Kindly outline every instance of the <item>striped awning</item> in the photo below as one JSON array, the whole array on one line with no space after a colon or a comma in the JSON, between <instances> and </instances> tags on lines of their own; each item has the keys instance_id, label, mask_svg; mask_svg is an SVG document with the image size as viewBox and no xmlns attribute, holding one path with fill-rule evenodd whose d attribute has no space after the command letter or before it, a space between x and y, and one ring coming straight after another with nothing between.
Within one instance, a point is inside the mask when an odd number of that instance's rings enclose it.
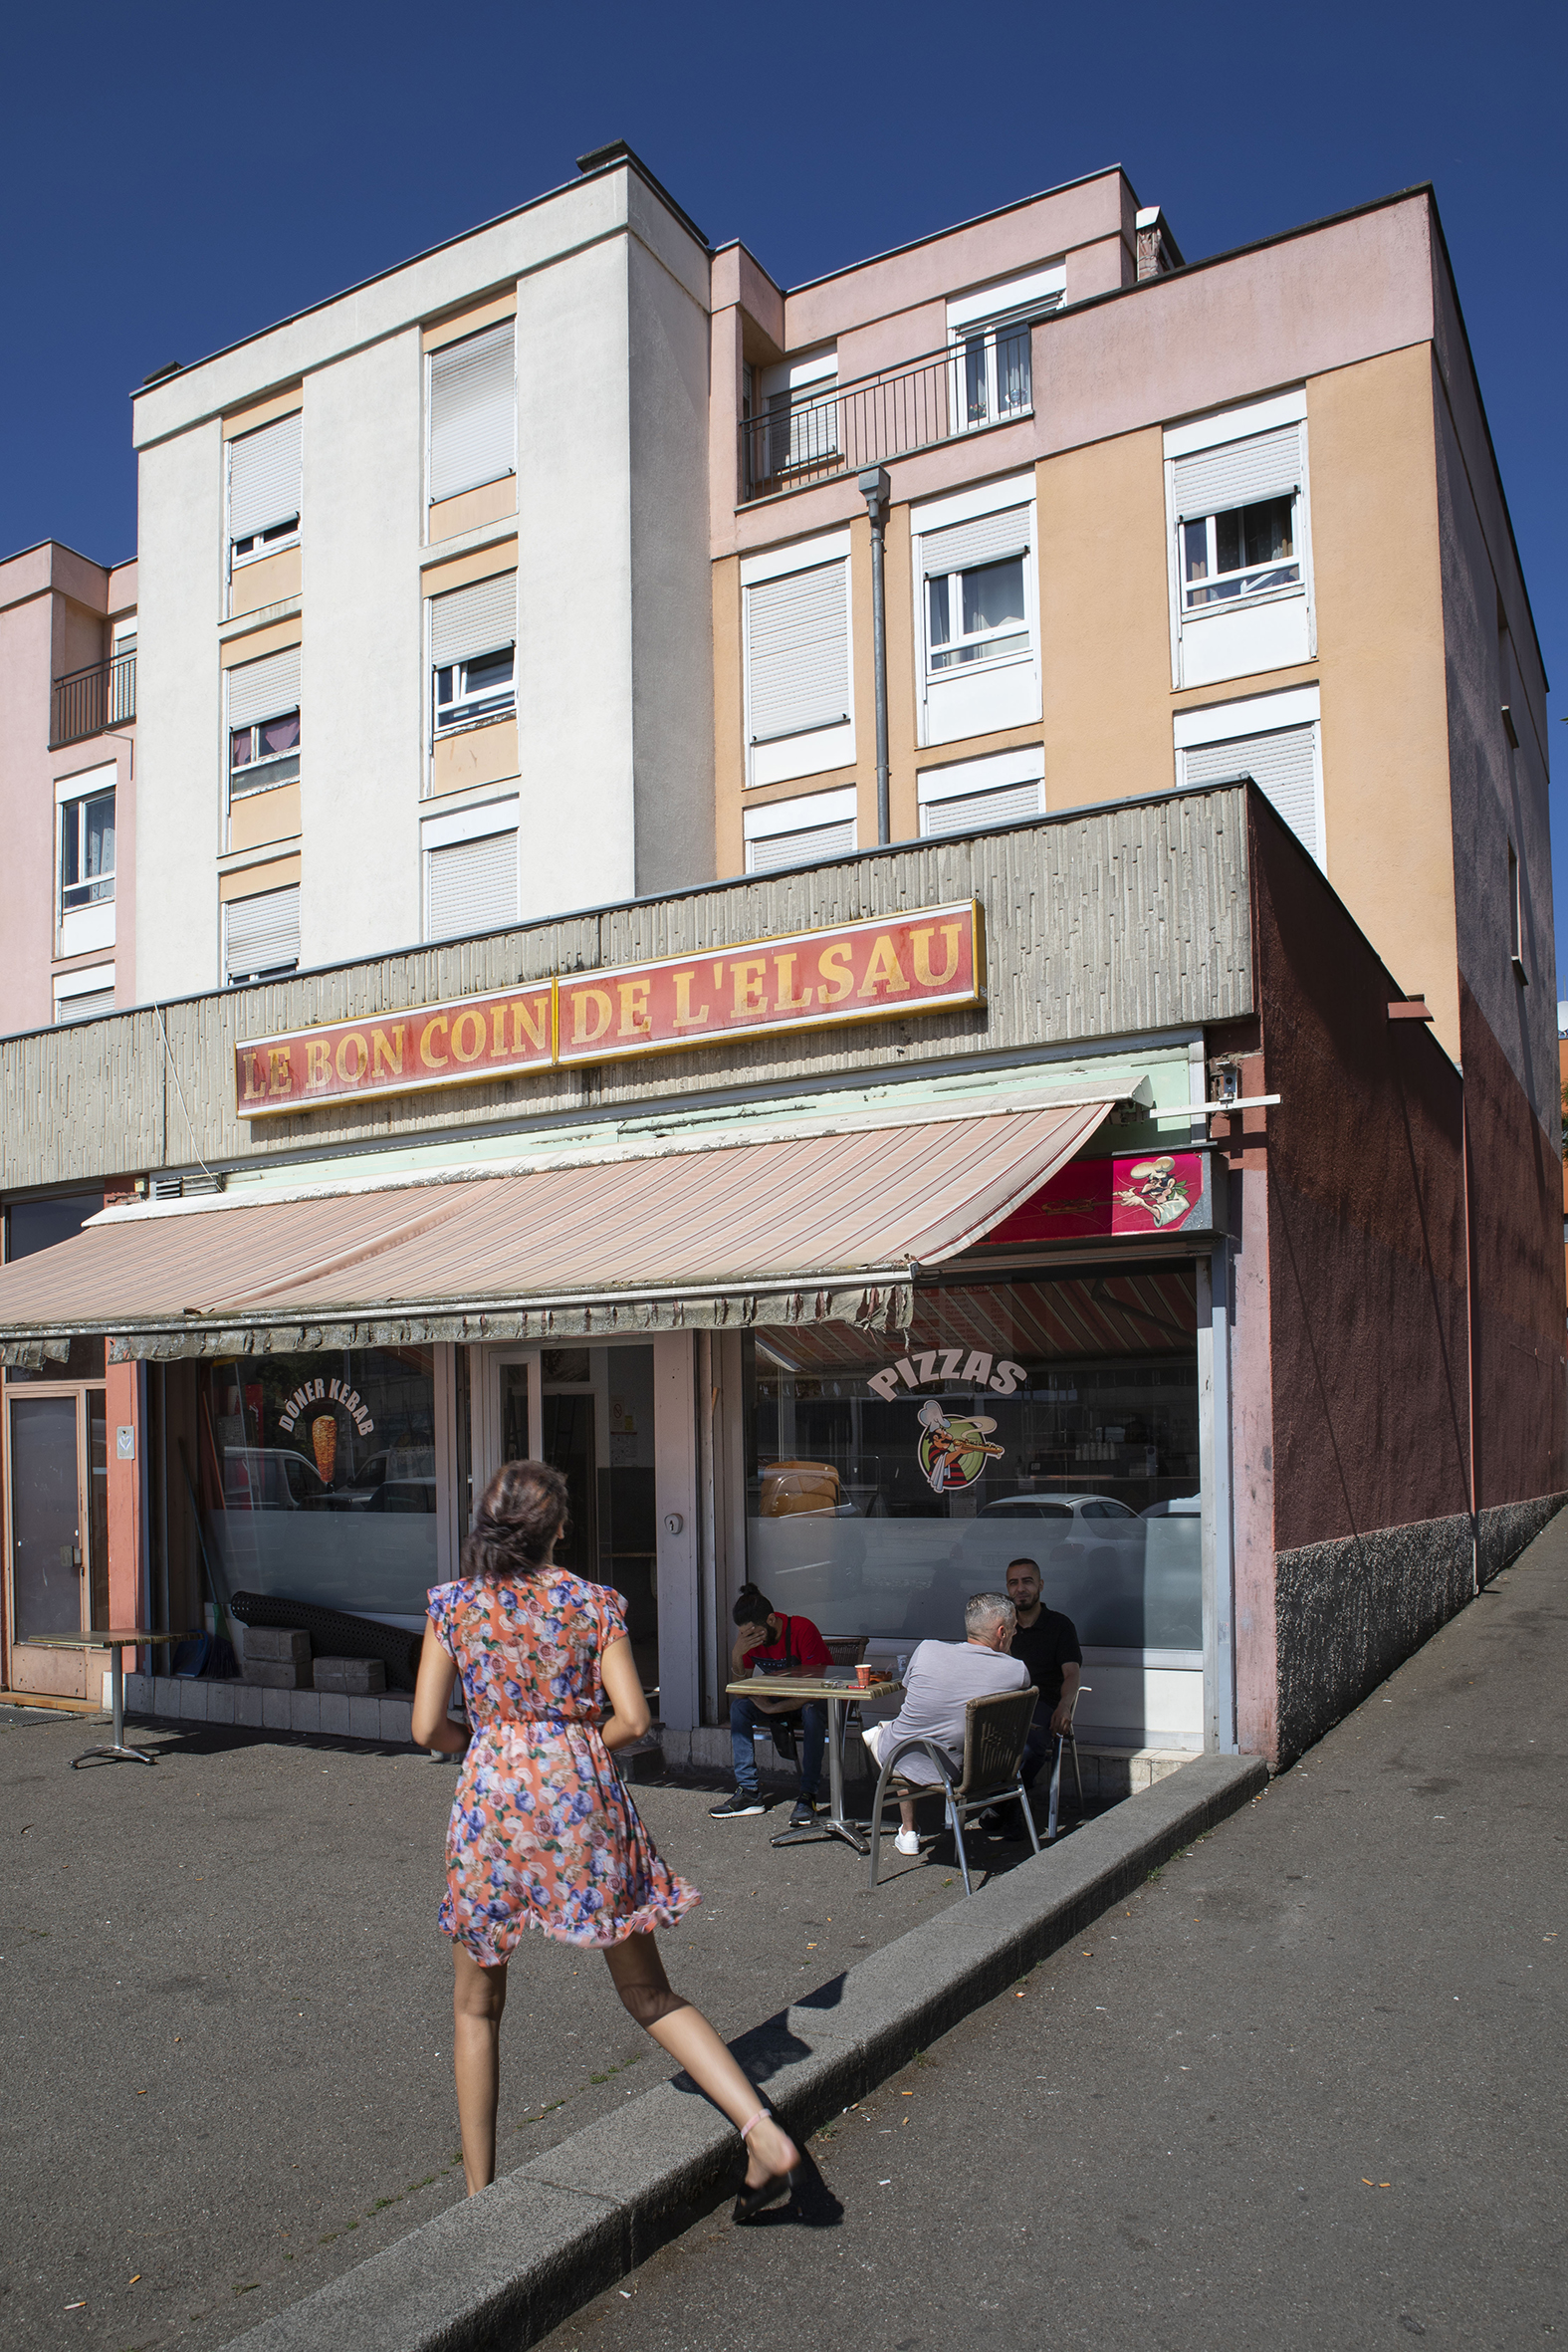
<instances>
[{"instance_id":1,"label":"striped awning","mask_svg":"<svg viewBox=\"0 0 1568 2352\"><path fill-rule=\"evenodd\" d=\"M972 1246L1077 1151L1112 1105L1079 1101L676 1149L649 1144L499 1175L449 1173L387 1184L341 1185L249 1202L238 1192L195 1201L107 1210L69 1241L0 1269L0 1357L22 1365L65 1359L73 1334L105 1334L114 1360L290 1353L333 1347L626 1334L662 1329L842 1322L884 1330L908 1326L914 1272Z\"/></svg>"}]
</instances>

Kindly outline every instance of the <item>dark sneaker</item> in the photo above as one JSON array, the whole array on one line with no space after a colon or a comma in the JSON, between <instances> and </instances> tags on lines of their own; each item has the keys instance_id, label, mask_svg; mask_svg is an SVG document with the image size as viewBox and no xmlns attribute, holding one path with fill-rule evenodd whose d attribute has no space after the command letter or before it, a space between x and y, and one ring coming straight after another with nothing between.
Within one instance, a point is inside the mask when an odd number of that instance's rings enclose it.
<instances>
[{"instance_id":1,"label":"dark sneaker","mask_svg":"<svg viewBox=\"0 0 1568 2352\"><path fill-rule=\"evenodd\" d=\"M816 1813L816 1803L814 1798L802 1796L795 1803L791 1813L789 1826L794 1829L813 1825Z\"/></svg>"},{"instance_id":2,"label":"dark sneaker","mask_svg":"<svg viewBox=\"0 0 1568 2352\"><path fill-rule=\"evenodd\" d=\"M759 1815L767 1809L761 1794L738 1789L729 1797L710 1808L710 1816L719 1819Z\"/></svg>"}]
</instances>

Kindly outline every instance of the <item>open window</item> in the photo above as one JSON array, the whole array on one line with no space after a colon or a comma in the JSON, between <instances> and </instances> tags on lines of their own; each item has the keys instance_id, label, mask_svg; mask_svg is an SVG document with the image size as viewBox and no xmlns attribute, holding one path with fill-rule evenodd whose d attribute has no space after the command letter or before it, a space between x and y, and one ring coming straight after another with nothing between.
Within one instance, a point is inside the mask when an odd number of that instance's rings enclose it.
<instances>
[{"instance_id":1,"label":"open window","mask_svg":"<svg viewBox=\"0 0 1568 2352\"><path fill-rule=\"evenodd\" d=\"M230 802L297 780L301 771L301 648L297 645L253 662L236 665L227 672L229 791Z\"/></svg>"},{"instance_id":2,"label":"open window","mask_svg":"<svg viewBox=\"0 0 1568 2352\"><path fill-rule=\"evenodd\" d=\"M1191 686L1305 661L1315 653L1307 538L1305 398L1289 394L1169 430L1165 437L1169 506L1173 539L1172 570L1174 679L1177 684Z\"/></svg>"},{"instance_id":3,"label":"open window","mask_svg":"<svg viewBox=\"0 0 1568 2352\"><path fill-rule=\"evenodd\" d=\"M302 454L302 414L298 411L228 442L228 496L231 569L237 569L276 552L299 538L301 515Z\"/></svg>"},{"instance_id":4,"label":"open window","mask_svg":"<svg viewBox=\"0 0 1568 2352\"><path fill-rule=\"evenodd\" d=\"M796 356L763 371L761 381L764 414L751 436L753 482L749 494L770 483L782 489L822 469L836 470L840 447L837 350L829 349Z\"/></svg>"},{"instance_id":5,"label":"open window","mask_svg":"<svg viewBox=\"0 0 1568 2352\"><path fill-rule=\"evenodd\" d=\"M56 845L55 926L58 957L67 958L113 946L115 939L116 836L115 818L116 765L109 764L56 782Z\"/></svg>"},{"instance_id":6,"label":"open window","mask_svg":"<svg viewBox=\"0 0 1568 2352\"><path fill-rule=\"evenodd\" d=\"M433 737L514 716L516 708L515 671L517 624L517 576L514 571L429 598Z\"/></svg>"},{"instance_id":7,"label":"open window","mask_svg":"<svg viewBox=\"0 0 1568 2352\"><path fill-rule=\"evenodd\" d=\"M1065 264L1058 264L950 299L947 308L948 340L954 353L949 399L953 431L962 432L1027 415L1032 409L1031 331L1034 322L1061 305L1065 292Z\"/></svg>"},{"instance_id":8,"label":"open window","mask_svg":"<svg viewBox=\"0 0 1568 2352\"><path fill-rule=\"evenodd\" d=\"M1036 604L1033 575L1032 483L1020 502L1017 485L994 485L914 512L921 659L922 743L936 744L1029 722L1039 716ZM991 504L1010 496L1014 504Z\"/></svg>"}]
</instances>

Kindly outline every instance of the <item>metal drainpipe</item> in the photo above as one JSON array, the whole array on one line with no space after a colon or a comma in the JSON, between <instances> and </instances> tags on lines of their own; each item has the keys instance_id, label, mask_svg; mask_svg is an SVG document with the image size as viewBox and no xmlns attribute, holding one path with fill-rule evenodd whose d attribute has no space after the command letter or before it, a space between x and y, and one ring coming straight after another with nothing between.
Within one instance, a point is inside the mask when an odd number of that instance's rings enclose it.
<instances>
[{"instance_id":1,"label":"metal drainpipe","mask_svg":"<svg viewBox=\"0 0 1568 2352\"><path fill-rule=\"evenodd\" d=\"M866 502L871 525L874 691L876 737L878 845L890 842L890 807L885 602L885 531L891 484L887 471L880 466L860 472L857 484Z\"/></svg>"}]
</instances>

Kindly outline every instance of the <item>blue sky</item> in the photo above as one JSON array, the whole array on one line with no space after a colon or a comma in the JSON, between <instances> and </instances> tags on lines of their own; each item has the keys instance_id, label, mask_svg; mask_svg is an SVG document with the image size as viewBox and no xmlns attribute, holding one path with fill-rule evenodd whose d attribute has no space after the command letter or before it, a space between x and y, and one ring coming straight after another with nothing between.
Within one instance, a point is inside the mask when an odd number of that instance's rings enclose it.
<instances>
[{"instance_id":1,"label":"blue sky","mask_svg":"<svg viewBox=\"0 0 1568 2352\"><path fill-rule=\"evenodd\" d=\"M1063 180L1120 160L1145 203L1161 202L1191 260L1427 179L1435 181L1554 693L1552 733L1568 703L1568 494L1561 455L1568 312L1562 113L1568 22L1561 0L1273 8L1236 4L965 10L916 4L807 11L759 6L565 9L473 0L461 10L275 0L262 12L152 0L139 9L70 1L9 18L0 91L0 272L12 362L0 375L0 553L55 536L104 561L132 553L136 526L127 393L154 366L198 357L572 176L576 153L625 136L715 242L740 235L778 280L792 284ZM1554 794L1559 934L1568 942L1568 815Z\"/></svg>"}]
</instances>

